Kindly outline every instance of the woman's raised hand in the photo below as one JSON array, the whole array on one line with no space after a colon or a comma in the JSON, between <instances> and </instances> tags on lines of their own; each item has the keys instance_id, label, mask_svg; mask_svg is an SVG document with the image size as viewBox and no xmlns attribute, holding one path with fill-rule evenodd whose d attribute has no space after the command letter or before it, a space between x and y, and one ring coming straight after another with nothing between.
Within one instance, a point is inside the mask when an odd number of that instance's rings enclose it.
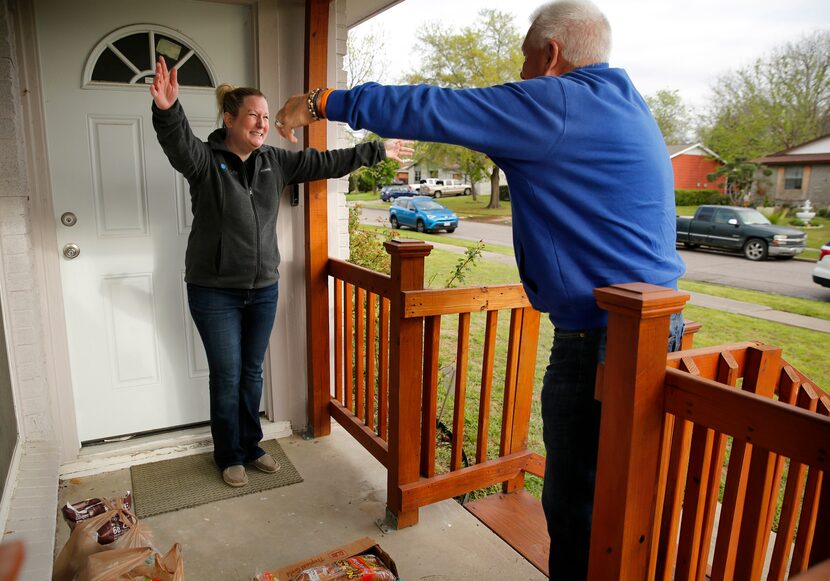
<instances>
[{"instance_id":1,"label":"woman's raised hand","mask_svg":"<svg viewBox=\"0 0 830 581\"><path fill-rule=\"evenodd\" d=\"M400 162L402 163L408 159L414 154L413 143L412 141L396 139L393 139L384 141L384 145L386 153L386 157Z\"/></svg>"},{"instance_id":2,"label":"woman's raised hand","mask_svg":"<svg viewBox=\"0 0 830 581\"><path fill-rule=\"evenodd\" d=\"M167 66L163 57L159 56L156 66L156 72L154 80L150 87L150 91L156 105L159 109L164 110L168 109L177 101L179 86L177 80L177 69L168 72Z\"/></svg>"}]
</instances>

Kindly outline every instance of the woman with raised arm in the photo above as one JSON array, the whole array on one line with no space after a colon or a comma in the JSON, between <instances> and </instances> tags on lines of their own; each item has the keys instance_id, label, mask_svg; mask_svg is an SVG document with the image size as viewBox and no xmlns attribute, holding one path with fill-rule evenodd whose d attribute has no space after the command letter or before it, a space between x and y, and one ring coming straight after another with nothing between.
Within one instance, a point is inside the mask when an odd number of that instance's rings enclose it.
<instances>
[{"instance_id":1,"label":"woman with raised arm","mask_svg":"<svg viewBox=\"0 0 830 581\"><path fill-rule=\"evenodd\" d=\"M296 152L265 145L270 126L267 100L259 90L221 85L216 90L222 124L204 143L194 136L178 98L177 70L169 71L163 57L159 57L150 91L153 98L153 123L159 141L172 166L187 179L190 189L193 220L186 251L185 268L189 308L204 345L209 366L210 412L215 461L225 482L232 487L244 486L248 480L244 465L250 463L262 472L275 473L279 468L277 462L259 446L262 436L259 415L262 386L262 364L275 317L278 293L279 263L276 230L280 193L289 184L343 176L362 166L370 166L388 158L398 160L413 153L409 143L395 140L362 144L353 148L321 152L313 149Z\"/></svg>"}]
</instances>

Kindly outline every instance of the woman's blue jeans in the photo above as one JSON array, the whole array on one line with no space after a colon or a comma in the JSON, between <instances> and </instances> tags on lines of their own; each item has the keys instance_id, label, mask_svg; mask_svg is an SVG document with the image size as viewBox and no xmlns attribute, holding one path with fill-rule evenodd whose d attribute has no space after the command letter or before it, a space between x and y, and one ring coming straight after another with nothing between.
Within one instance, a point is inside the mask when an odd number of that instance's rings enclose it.
<instances>
[{"instance_id":1,"label":"woman's blue jeans","mask_svg":"<svg viewBox=\"0 0 830 581\"><path fill-rule=\"evenodd\" d=\"M278 295L278 283L264 288L247 290L200 287L192 284L187 285L189 308L204 345L209 366L210 411L215 463L221 469L253 461L266 453L258 446L263 436L258 413L262 394L262 365L275 317Z\"/></svg>"},{"instance_id":2,"label":"woman's blue jeans","mask_svg":"<svg viewBox=\"0 0 830 581\"><path fill-rule=\"evenodd\" d=\"M570 331L556 328L549 363L544 377L541 397L544 441L547 455L542 501L550 537L549 574L551 580L579 581L587 579L593 502L598 449L601 405L594 397L597 364L605 360L606 328L578 331ZM668 345L668 352L679 350L683 332L683 314L672 315Z\"/></svg>"}]
</instances>

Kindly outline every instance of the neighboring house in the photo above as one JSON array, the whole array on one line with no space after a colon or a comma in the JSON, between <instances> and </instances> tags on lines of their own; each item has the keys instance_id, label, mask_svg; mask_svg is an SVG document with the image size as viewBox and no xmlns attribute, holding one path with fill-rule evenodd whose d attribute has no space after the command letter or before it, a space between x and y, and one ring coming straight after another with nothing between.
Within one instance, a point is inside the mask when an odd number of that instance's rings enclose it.
<instances>
[{"instance_id":1,"label":"neighboring house","mask_svg":"<svg viewBox=\"0 0 830 581\"><path fill-rule=\"evenodd\" d=\"M809 199L814 206L820 208L830 207L830 133L800 145L755 160L773 170L773 174L766 179L773 183L767 195L777 203L799 204Z\"/></svg>"},{"instance_id":2,"label":"neighboring house","mask_svg":"<svg viewBox=\"0 0 830 581\"><path fill-rule=\"evenodd\" d=\"M0 0L0 313L0 530L26 531L34 539L26 562L51 564L57 475L94 463L83 444L146 431L167 430L208 420L207 366L202 347L189 316L183 279L184 250L192 219L186 184L164 157L151 126L149 80L153 74L153 52L180 64L181 99L196 134L203 138L217 125L214 88L219 82L259 86L268 97L272 115L289 96L303 92L306 2L275 0L148 0L117 4L106 0ZM282 257L279 309L266 361L264 408L266 434L286 435L307 425L308 378L316 372L307 359L307 233L303 206L319 203L301 195L300 207L292 207L285 192L277 226ZM345 87L345 73L333 63L342 63L348 28L393 4L393 0L335 0L328 5L327 68L315 77L321 85ZM343 195L319 196L327 221L307 227L332 255L346 257L348 250L347 213ZM328 147L347 146L337 124L319 125L312 130L314 139L327 138ZM287 148L301 148L283 141L272 128L268 143ZM346 192L346 180L329 180L328 192ZM12 502L12 495L30 498L25 504Z\"/></svg>"},{"instance_id":3,"label":"neighboring house","mask_svg":"<svg viewBox=\"0 0 830 581\"><path fill-rule=\"evenodd\" d=\"M724 179L711 180L707 177L722 165L720 158L711 150L700 143L693 144L683 144L667 145L674 173L674 189L713 189L724 190Z\"/></svg>"}]
</instances>

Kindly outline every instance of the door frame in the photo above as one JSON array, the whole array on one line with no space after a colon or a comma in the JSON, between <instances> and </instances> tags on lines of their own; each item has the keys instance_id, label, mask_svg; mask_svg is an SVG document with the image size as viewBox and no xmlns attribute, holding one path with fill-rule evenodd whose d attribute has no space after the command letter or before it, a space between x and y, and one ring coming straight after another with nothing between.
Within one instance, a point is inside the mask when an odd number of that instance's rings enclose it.
<instances>
[{"instance_id":1,"label":"door frame","mask_svg":"<svg viewBox=\"0 0 830 581\"><path fill-rule=\"evenodd\" d=\"M57 251L57 225L54 218L52 186L49 173L46 124L33 2L18 2L16 7L15 38L20 85L24 90L21 99L25 154L24 159L31 192L31 228L34 245L34 272L39 288L43 289L36 307L41 314L49 409L62 463L78 459L81 446L76 421L74 392L72 384L59 258ZM256 84L267 94L276 95L276 102L293 93L279 90L280 80L287 77L278 66L279 42L273 31L279 22L278 0L201 0L207 2L250 5L251 9L254 50L254 70ZM264 370L266 418L274 420L274 402L277 395L270 368L275 360L270 342ZM13 381L15 396L20 401L19 385ZM272 340L281 340L278 333Z\"/></svg>"}]
</instances>

